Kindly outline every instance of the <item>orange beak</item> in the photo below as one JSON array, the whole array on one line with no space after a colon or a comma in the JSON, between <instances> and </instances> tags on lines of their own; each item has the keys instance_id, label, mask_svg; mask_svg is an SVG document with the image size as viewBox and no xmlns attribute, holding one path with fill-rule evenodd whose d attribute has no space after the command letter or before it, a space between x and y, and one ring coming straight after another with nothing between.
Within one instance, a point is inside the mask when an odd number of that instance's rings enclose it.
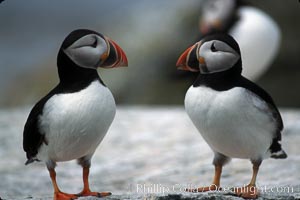
<instances>
[{"instance_id":1,"label":"orange beak","mask_svg":"<svg viewBox=\"0 0 300 200\"><path fill-rule=\"evenodd\" d=\"M208 24L202 21L200 22L200 26L199 26L201 34L205 35L209 33L211 28Z\"/></svg>"},{"instance_id":2,"label":"orange beak","mask_svg":"<svg viewBox=\"0 0 300 200\"><path fill-rule=\"evenodd\" d=\"M115 42L112 40L106 37L107 44L109 47L108 51L106 54L102 55L101 60L103 60L103 62L100 66L100 67L107 68L124 67L128 66L128 60L126 55L122 48Z\"/></svg>"},{"instance_id":3,"label":"orange beak","mask_svg":"<svg viewBox=\"0 0 300 200\"><path fill-rule=\"evenodd\" d=\"M113 40L109 39L109 41L114 47L116 51L117 56L117 60L116 63L114 63L112 67L127 67L128 65L128 60L126 55L122 48L116 43Z\"/></svg>"},{"instance_id":4,"label":"orange beak","mask_svg":"<svg viewBox=\"0 0 300 200\"><path fill-rule=\"evenodd\" d=\"M190 47L186 50L182 54L179 58L176 65L177 67L177 69L189 71L194 72L198 72L200 71L199 67L199 63L197 57L197 52L199 44L200 43L196 43L196 44Z\"/></svg>"},{"instance_id":5,"label":"orange beak","mask_svg":"<svg viewBox=\"0 0 300 200\"><path fill-rule=\"evenodd\" d=\"M209 23L202 21L200 23L200 32L204 35L211 33L213 31L221 31L222 29L222 24L221 20L217 19L215 19L215 20L210 23Z\"/></svg>"}]
</instances>

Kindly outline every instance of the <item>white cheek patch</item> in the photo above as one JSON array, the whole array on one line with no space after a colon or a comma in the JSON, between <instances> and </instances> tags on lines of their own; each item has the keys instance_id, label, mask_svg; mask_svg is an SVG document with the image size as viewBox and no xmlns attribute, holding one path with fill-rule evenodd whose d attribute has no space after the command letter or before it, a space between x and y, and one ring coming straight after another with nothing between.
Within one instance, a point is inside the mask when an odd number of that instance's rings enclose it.
<instances>
[{"instance_id":1,"label":"white cheek patch","mask_svg":"<svg viewBox=\"0 0 300 200\"><path fill-rule=\"evenodd\" d=\"M65 52L74 63L81 67L90 68L96 68L100 58L100 52L98 49L91 47L87 46L83 46L85 47L82 47L74 49L66 49Z\"/></svg>"},{"instance_id":2,"label":"white cheek patch","mask_svg":"<svg viewBox=\"0 0 300 200\"><path fill-rule=\"evenodd\" d=\"M69 58L76 64L81 67L88 68L97 68L101 60L100 61L102 54L103 54L108 51L108 48L106 43L105 40L96 35L88 35L82 38L81 38L69 47L66 49L64 51ZM97 41L97 47L92 47L95 42L96 39Z\"/></svg>"},{"instance_id":3,"label":"white cheek patch","mask_svg":"<svg viewBox=\"0 0 300 200\"><path fill-rule=\"evenodd\" d=\"M212 52L213 55L209 56L208 57L206 60L208 71L212 73L217 72L225 71L233 67L238 60L239 60L239 56L235 55L231 53L223 52L215 52L217 53Z\"/></svg>"},{"instance_id":4,"label":"white cheek patch","mask_svg":"<svg viewBox=\"0 0 300 200\"><path fill-rule=\"evenodd\" d=\"M237 62L240 58L240 55L228 45L220 41L208 41L210 42L206 42L200 47L199 51L199 55L205 59L206 66L207 70L206 72L202 72L207 74L225 71L233 67ZM217 48L217 51L212 52L211 47L213 43L214 43Z\"/></svg>"}]
</instances>

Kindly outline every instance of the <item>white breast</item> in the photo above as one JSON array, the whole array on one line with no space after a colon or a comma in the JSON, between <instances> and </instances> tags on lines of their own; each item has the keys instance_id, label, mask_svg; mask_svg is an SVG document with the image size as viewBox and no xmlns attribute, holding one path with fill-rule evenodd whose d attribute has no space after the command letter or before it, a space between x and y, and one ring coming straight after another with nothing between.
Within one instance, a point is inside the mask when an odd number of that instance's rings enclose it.
<instances>
[{"instance_id":1,"label":"white breast","mask_svg":"<svg viewBox=\"0 0 300 200\"><path fill-rule=\"evenodd\" d=\"M246 6L239 8L238 13L240 19L229 32L238 42L241 50L242 59L243 63L243 75L248 78L253 80L253 79L257 78L265 72L271 64L278 52L280 44L281 39L281 35L280 30L277 24L267 15L263 12L258 9L251 7Z\"/></svg>"},{"instance_id":2,"label":"white breast","mask_svg":"<svg viewBox=\"0 0 300 200\"><path fill-rule=\"evenodd\" d=\"M222 92L215 91L206 87L191 87L186 94L185 102L185 106L187 113L206 141L214 151L218 152L230 157L237 158L247 158L254 159L263 158L269 155L268 149L270 147L275 129L275 122L267 111L268 109L267 105L248 90L241 88L236 88Z\"/></svg>"},{"instance_id":3,"label":"white breast","mask_svg":"<svg viewBox=\"0 0 300 200\"><path fill-rule=\"evenodd\" d=\"M75 93L72 93L55 95L46 102L43 113L39 120L40 124L41 132L45 133L46 139L48 141L48 145L43 145L41 148L37 157L41 160L45 160L50 159L54 161L66 161L79 158L88 155L92 155L99 144L102 140L111 124L115 116L116 108L114 99L109 89L97 81L95 81L85 89Z\"/></svg>"}]
</instances>

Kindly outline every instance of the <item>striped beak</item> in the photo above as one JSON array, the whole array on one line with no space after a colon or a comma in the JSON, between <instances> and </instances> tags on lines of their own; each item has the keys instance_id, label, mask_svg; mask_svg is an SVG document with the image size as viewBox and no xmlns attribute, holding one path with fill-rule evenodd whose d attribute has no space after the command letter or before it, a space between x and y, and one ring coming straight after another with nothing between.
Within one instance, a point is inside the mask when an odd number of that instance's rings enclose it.
<instances>
[{"instance_id":1,"label":"striped beak","mask_svg":"<svg viewBox=\"0 0 300 200\"><path fill-rule=\"evenodd\" d=\"M108 52L102 55L101 58L102 62L99 67L106 68L125 67L129 66L128 65L128 60L126 55L122 48L115 42L112 40L106 37L105 38L108 48Z\"/></svg>"},{"instance_id":2,"label":"striped beak","mask_svg":"<svg viewBox=\"0 0 300 200\"><path fill-rule=\"evenodd\" d=\"M200 70L199 66L198 53L199 49L201 45L201 43L199 42L194 45L190 47L185 51L182 54L179 58L176 65L177 67L177 69L182 70L194 72L199 72Z\"/></svg>"}]
</instances>

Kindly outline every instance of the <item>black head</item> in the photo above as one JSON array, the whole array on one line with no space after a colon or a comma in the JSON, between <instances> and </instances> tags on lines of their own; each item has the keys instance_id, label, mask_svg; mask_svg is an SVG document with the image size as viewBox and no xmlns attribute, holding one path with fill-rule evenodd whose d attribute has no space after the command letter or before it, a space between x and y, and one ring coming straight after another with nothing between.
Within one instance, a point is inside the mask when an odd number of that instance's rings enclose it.
<instances>
[{"instance_id":1,"label":"black head","mask_svg":"<svg viewBox=\"0 0 300 200\"><path fill-rule=\"evenodd\" d=\"M59 75L61 81L64 79L73 79L72 76L76 76L77 80L83 74L88 73L92 73L96 74L96 68L100 67L105 68L112 68L122 66L127 66L128 64L127 58L124 52L114 41L103 35L97 32L91 30L83 29L79 29L73 31L66 37L61 46L58 55L57 62Z\"/></svg>"},{"instance_id":2,"label":"black head","mask_svg":"<svg viewBox=\"0 0 300 200\"><path fill-rule=\"evenodd\" d=\"M114 41L103 35L97 32L91 30L83 29L79 29L72 32L66 37L61 46L60 50L60 54L64 54L75 64L79 67L86 68L96 69L98 67L109 68L121 66L127 66L128 64L127 58L124 52ZM58 57L58 65L62 65L60 58L60 55Z\"/></svg>"},{"instance_id":3,"label":"black head","mask_svg":"<svg viewBox=\"0 0 300 200\"><path fill-rule=\"evenodd\" d=\"M241 1L239 0L206 0L203 5L201 14L200 19L200 31L202 35L205 35L210 34L216 32L226 32L234 22L237 16L237 10L241 5Z\"/></svg>"},{"instance_id":4,"label":"black head","mask_svg":"<svg viewBox=\"0 0 300 200\"><path fill-rule=\"evenodd\" d=\"M191 47L186 50L180 57L177 63L177 68L194 72L199 72L202 74L213 74L222 72L227 71L233 69L237 69L240 74L242 70L241 52L238 43L228 34L219 33L204 37L203 39L195 44Z\"/></svg>"}]
</instances>

